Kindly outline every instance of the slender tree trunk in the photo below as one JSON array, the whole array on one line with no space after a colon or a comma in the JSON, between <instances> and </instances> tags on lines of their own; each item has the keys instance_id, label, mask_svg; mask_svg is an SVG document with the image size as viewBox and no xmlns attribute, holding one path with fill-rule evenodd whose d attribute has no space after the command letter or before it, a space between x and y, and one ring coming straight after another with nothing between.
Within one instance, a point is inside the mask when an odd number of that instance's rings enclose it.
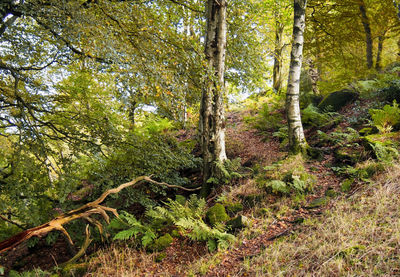
<instances>
[{"instance_id":1,"label":"slender tree trunk","mask_svg":"<svg viewBox=\"0 0 400 277\"><path fill-rule=\"evenodd\" d=\"M320 75L318 69L315 65L313 60L312 59L308 59L307 61L309 68L307 72L308 75L311 81L312 89L314 95L319 95L320 93L318 88L318 84L317 84L320 77Z\"/></svg>"},{"instance_id":2,"label":"slender tree trunk","mask_svg":"<svg viewBox=\"0 0 400 277\"><path fill-rule=\"evenodd\" d=\"M277 14L275 16L276 21L275 40L274 60L273 75L273 86L274 92L278 93L279 94L281 90L282 80L282 61L283 39L283 35L284 27L283 23L281 23Z\"/></svg>"},{"instance_id":3,"label":"slender tree trunk","mask_svg":"<svg viewBox=\"0 0 400 277\"><path fill-rule=\"evenodd\" d=\"M359 7L361 15L361 18L365 33L366 37L365 36L366 42L366 53L367 65L368 69L372 68L373 64L373 43L370 22L366 12L365 4L363 0L361 0L360 3Z\"/></svg>"},{"instance_id":4,"label":"slender tree trunk","mask_svg":"<svg viewBox=\"0 0 400 277\"><path fill-rule=\"evenodd\" d=\"M381 69L381 59L383 48L384 37L382 34L378 39L378 46L376 60L375 69L378 71L382 70Z\"/></svg>"},{"instance_id":5,"label":"slender tree trunk","mask_svg":"<svg viewBox=\"0 0 400 277\"><path fill-rule=\"evenodd\" d=\"M289 131L288 129L289 143L289 151L292 153L304 152L307 147L302 125L299 101L300 77L302 63L303 45L304 41L305 17L305 12L307 0L294 0L294 14L293 37L289 75L286 99L286 109Z\"/></svg>"},{"instance_id":6,"label":"slender tree trunk","mask_svg":"<svg viewBox=\"0 0 400 277\"><path fill-rule=\"evenodd\" d=\"M206 12L207 24L205 46L205 56L207 61L206 80L205 87L202 92L199 126L201 144L203 159L203 185L201 193L203 197L207 196L210 192L212 188L212 184L208 182L209 178L218 174L216 163L222 163L227 159L225 149L225 121L223 100L224 92L225 51L226 47L226 0L208 0L206 3Z\"/></svg>"}]
</instances>

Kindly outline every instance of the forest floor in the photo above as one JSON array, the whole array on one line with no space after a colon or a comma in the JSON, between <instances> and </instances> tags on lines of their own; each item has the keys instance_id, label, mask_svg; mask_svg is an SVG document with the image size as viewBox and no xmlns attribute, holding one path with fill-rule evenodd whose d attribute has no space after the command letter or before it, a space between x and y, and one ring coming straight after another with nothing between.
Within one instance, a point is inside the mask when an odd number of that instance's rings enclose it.
<instances>
[{"instance_id":1,"label":"forest floor","mask_svg":"<svg viewBox=\"0 0 400 277\"><path fill-rule=\"evenodd\" d=\"M371 190L365 188L362 182L354 185L351 190L345 194L341 193L341 186L343 179L337 176L332 168L335 158L333 154L335 145L331 145L331 149L326 146L321 157L317 160L307 160L304 165L307 172L316 177L316 181L312 191L302 197L284 197L266 193L257 186L255 178L250 174L227 186L222 187L215 193L228 195L236 199L254 195L262 195L262 200L245 206L242 215L249 219L248 227L236 233L236 242L226 250L210 254L205 243L194 242L186 238L175 238L172 244L165 251L165 258L157 262L158 253L149 253L116 244L98 250L93 254L86 257L86 262L89 266L84 276L279 276L300 276L311 272L297 271L309 266L308 270L319 270L333 261L338 264L338 257L351 264L353 260L347 261L348 256L366 258L379 247L371 249L366 242L356 244L341 251L332 249L326 259L319 264L314 264L308 259L314 255L307 252L303 257L301 252L287 253L287 257L278 256L273 250L281 243L287 243L286 247L295 249L300 242L295 239L305 231L311 238L323 229L325 217L334 222L333 218L339 218L341 206L353 209L340 202L357 194L358 200L372 195ZM250 168L262 168L282 159L287 155L286 150L282 148L278 139L268 132L262 134L245 122L245 117L249 116L248 112L230 112L227 117L227 153L229 158L241 157L241 165ZM27 265L20 268L24 270L38 266L44 269L48 269L70 257L63 249L62 241L59 246L55 252L50 253L48 248L33 249L34 253L19 262ZM341 113L348 118L357 117L356 110L352 104L343 108ZM292 268L280 271L274 267L285 267L284 260L290 257L298 263ZM312 143L316 130L311 128L306 131L307 139ZM275 263L266 268L265 256L268 251ZM400 235L398 240L389 245L394 252L399 251ZM324 272L325 276L337 276L343 274L342 268L335 272ZM399 212L395 208L386 207L391 216ZM381 276L396 276L399 272L395 266L389 275ZM359 226L346 222L351 230L356 230ZM375 182L382 183L389 178L385 175ZM7 255L10 262L15 262L14 254ZM339 127L343 129L349 125L345 120ZM335 192L333 197L327 197L327 191ZM393 179L400 178L400 169L397 169L398 174ZM330 211L337 211L339 215L332 215ZM302 238L306 246L309 238ZM18 251L27 251L25 245ZM394 187L392 191L399 192L398 187ZM364 252L358 249L364 249L362 245L367 245ZM357 207L363 205L353 201ZM360 275L368 271L359 271ZM368 198L372 203L376 200Z\"/></svg>"}]
</instances>

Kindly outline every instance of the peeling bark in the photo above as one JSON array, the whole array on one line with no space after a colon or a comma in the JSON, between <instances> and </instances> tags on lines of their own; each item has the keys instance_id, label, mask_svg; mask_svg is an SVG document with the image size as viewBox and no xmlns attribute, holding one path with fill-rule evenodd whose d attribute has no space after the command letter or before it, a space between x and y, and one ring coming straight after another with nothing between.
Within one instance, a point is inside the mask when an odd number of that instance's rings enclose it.
<instances>
[{"instance_id":1,"label":"peeling bark","mask_svg":"<svg viewBox=\"0 0 400 277\"><path fill-rule=\"evenodd\" d=\"M307 147L302 125L299 101L300 79L302 60L304 39L305 19L305 12L307 0L294 0L294 14L293 35L293 39L288 83L286 99L286 110L288 123L289 149L291 153L295 153L304 152Z\"/></svg>"},{"instance_id":2,"label":"peeling bark","mask_svg":"<svg viewBox=\"0 0 400 277\"><path fill-rule=\"evenodd\" d=\"M227 159L225 149L225 121L223 101L225 87L224 86L225 59L226 39L226 10L227 2L224 0L208 0L206 3L206 15L207 21L205 47L205 54L207 65L205 87L202 92L199 126L200 139L203 157L203 186L201 195L205 197L211 192L211 184L207 183L210 177L215 175L217 168L214 164L223 162Z\"/></svg>"}]
</instances>

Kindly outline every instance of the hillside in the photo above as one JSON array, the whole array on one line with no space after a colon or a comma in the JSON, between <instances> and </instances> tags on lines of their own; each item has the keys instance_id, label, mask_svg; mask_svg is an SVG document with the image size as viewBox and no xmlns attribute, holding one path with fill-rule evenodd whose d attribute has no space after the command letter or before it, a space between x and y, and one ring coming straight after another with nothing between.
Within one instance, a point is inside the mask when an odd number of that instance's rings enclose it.
<instances>
[{"instance_id":1,"label":"hillside","mask_svg":"<svg viewBox=\"0 0 400 277\"><path fill-rule=\"evenodd\" d=\"M182 229L183 225L172 225L161 232L172 238L162 248L149 250L137 249L134 237L127 243L112 243L104 248L92 248L87 256L59 271L60 275L87 276L299 276L307 275L326 276L378 275L391 276L399 274L398 261L400 248L399 233L399 192L400 166L397 161L398 155L399 137L396 124L392 122L399 112L396 102L389 104L398 91L386 87L363 90L336 112L323 112L312 105L304 105L303 116L307 138L311 148L307 157L298 156L287 156L284 132L285 120L279 102L270 97L247 101L228 113L227 138L227 154L241 163L232 168L238 173L207 198L205 209L209 211L220 204L226 217L222 219L217 215L216 220L228 226L218 230L227 230L235 236L228 245L210 253L207 241L191 234L198 223L194 221ZM21 271L40 266L44 270L54 270L53 265L55 257L60 262L68 260L69 254L62 250L66 247L61 240L56 248L59 253L47 254L46 245L33 251L23 245L3 256L3 264L15 267L17 259ZM392 129L380 133L383 122L391 122ZM169 206L171 213L180 206L171 201ZM46 271L37 271L31 276L47 276ZM179 138L184 141L192 135L179 133ZM229 218L240 220L239 226L228 222ZM382 104L372 101L372 97L378 97ZM191 205L189 201L199 201L191 198L184 206ZM384 119L373 116L379 113ZM207 213L207 223L211 219Z\"/></svg>"}]
</instances>

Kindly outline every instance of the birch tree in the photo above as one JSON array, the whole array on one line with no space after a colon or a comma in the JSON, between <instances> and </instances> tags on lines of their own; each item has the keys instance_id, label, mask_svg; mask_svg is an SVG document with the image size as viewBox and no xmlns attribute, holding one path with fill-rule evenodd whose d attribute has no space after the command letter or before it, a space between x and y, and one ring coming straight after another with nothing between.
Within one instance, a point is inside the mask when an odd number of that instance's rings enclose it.
<instances>
[{"instance_id":1,"label":"birch tree","mask_svg":"<svg viewBox=\"0 0 400 277\"><path fill-rule=\"evenodd\" d=\"M305 12L307 0L294 0L294 13L293 36L290 67L286 99L286 112L287 112L289 143L290 152L295 153L304 152L307 146L302 126L299 101L300 77L302 62L303 45L304 41L305 17Z\"/></svg>"},{"instance_id":2,"label":"birch tree","mask_svg":"<svg viewBox=\"0 0 400 277\"><path fill-rule=\"evenodd\" d=\"M205 87L202 92L200 112L199 128L202 152L203 156L203 181L202 196L208 195L211 190L211 183L207 182L209 178L216 174L218 169L217 163L222 164L227 158L225 150L225 121L223 101L224 89L225 56L226 42L226 10L227 2L224 0L208 0L206 3L206 15L207 23L206 28L205 51L207 73Z\"/></svg>"}]
</instances>

